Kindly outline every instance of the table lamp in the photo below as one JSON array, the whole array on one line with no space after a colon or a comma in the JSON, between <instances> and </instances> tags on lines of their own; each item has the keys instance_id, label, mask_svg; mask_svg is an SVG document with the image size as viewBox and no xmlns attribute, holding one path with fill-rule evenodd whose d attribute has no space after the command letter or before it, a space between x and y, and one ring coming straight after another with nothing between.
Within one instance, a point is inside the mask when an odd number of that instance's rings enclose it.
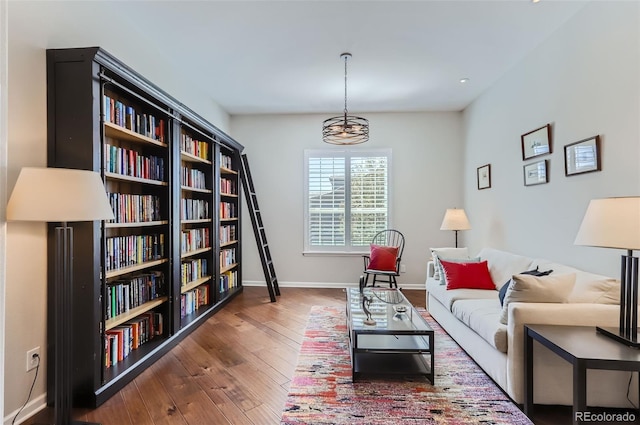
<instances>
[{"instance_id":1,"label":"table lamp","mask_svg":"<svg viewBox=\"0 0 640 425\"><path fill-rule=\"evenodd\" d=\"M72 358L73 354L72 329L73 294L73 228L68 226L67 222L105 220L114 218L105 190L104 184L99 174L93 171L57 168L32 168L26 167L21 170L7 206L6 215L8 221L32 221L61 223L55 229L55 261L54 286L55 290L54 325L54 372L55 376L54 391L54 425L87 424L86 422L72 422L71 417L73 393L72 386Z\"/></svg>"},{"instance_id":2,"label":"table lamp","mask_svg":"<svg viewBox=\"0 0 640 425\"><path fill-rule=\"evenodd\" d=\"M453 209L447 209L444 217L442 222L440 230L453 230L455 233L455 247L458 248L458 231L463 230L467 230L471 229L470 224L466 215L464 209L459 209L455 208Z\"/></svg>"},{"instance_id":3,"label":"table lamp","mask_svg":"<svg viewBox=\"0 0 640 425\"><path fill-rule=\"evenodd\" d=\"M640 348L638 337L638 257L633 257L633 250L640 250L640 197L621 197L617 198L595 199L590 202L575 240L575 244L598 247L622 249L627 251L626 255L622 255L621 262L620 322L618 328L597 327L597 331L620 342L633 347Z\"/></svg>"}]
</instances>

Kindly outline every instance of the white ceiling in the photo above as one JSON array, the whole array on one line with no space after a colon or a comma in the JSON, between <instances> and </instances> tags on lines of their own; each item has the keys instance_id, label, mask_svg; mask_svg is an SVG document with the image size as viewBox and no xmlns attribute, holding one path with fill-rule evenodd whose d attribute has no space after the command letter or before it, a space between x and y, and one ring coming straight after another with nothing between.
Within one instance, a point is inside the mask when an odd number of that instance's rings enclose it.
<instances>
[{"instance_id":1,"label":"white ceiling","mask_svg":"<svg viewBox=\"0 0 640 425\"><path fill-rule=\"evenodd\" d=\"M354 55L348 65L348 104L350 112L405 111L459 111L465 107L585 5L585 1L542 0L464 1L449 0L373 1L290 0L286 1L178 1L117 1L105 2L138 31L136 43L154 48L186 78L196 81L199 89L231 114L264 113L340 113L344 106L344 63L339 57L346 50ZM464 77L471 79L462 85L459 80Z\"/></svg>"}]
</instances>

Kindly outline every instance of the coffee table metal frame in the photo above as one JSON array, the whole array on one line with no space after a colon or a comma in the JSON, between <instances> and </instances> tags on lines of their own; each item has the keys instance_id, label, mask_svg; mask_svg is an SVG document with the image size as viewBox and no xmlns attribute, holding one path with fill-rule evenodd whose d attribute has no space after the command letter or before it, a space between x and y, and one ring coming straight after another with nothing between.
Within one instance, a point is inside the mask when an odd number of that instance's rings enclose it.
<instances>
[{"instance_id":1,"label":"coffee table metal frame","mask_svg":"<svg viewBox=\"0 0 640 425\"><path fill-rule=\"evenodd\" d=\"M353 382L363 375L423 375L434 385L434 331L399 290L366 287L363 294L373 300L369 308L376 325L367 325L363 323L366 317L362 303L362 295L358 288L346 288L347 298L346 315L349 338ZM380 298L394 301L401 300L397 303L386 303ZM398 312L404 307L406 312Z\"/></svg>"}]
</instances>

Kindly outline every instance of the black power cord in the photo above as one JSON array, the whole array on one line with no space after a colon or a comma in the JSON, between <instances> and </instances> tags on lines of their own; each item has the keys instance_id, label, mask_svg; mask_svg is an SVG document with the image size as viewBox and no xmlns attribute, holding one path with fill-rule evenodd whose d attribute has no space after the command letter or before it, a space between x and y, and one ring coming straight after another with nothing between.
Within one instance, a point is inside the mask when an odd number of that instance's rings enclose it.
<instances>
[{"instance_id":1,"label":"black power cord","mask_svg":"<svg viewBox=\"0 0 640 425\"><path fill-rule=\"evenodd\" d=\"M40 357L38 354L34 354L34 355L37 359L36 371L27 399L25 402L16 414L13 419L11 423L13 425L19 415L26 406L30 399L32 394L33 389L35 385L37 379L40 363Z\"/></svg>"},{"instance_id":2,"label":"black power cord","mask_svg":"<svg viewBox=\"0 0 640 425\"><path fill-rule=\"evenodd\" d=\"M633 372L630 373L630 374L627 391L626 396L626 397L629 402L634 408L634 409L638 409L638 408L635 403L631 400L629 396L630 392L631 384L633 376ZM639 380L640 378L640 373L639 375Z\"/></svg>"}]
</instances>

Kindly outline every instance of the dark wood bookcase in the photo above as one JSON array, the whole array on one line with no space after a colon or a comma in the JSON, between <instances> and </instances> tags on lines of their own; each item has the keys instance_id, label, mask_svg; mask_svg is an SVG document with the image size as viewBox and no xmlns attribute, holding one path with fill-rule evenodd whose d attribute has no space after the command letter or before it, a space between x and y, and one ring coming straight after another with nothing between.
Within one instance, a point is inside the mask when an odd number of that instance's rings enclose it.
<instances>
[{"instance_id":1,"label":"dark wood bookcase","mask_svg":"<svg viewBox=\"0 0 640 425\"><path fill-rule=\"evenodd\" d=\"M239 179L241 145L190 109L101 48L47 49L48 166L92 170L101 173L116 218L111 221L74 223L74 259L73 318L73 391L75 406L98 406L113 395L241 291L241 261ZM48 363L54 364L55 335L53 327L54 287L48 285ZM53 395L54 368L49 367L47 385L50 403ZM49 247L50 265L54 264L54 251L50 237Z\"/></svg>"}]
</instances>

